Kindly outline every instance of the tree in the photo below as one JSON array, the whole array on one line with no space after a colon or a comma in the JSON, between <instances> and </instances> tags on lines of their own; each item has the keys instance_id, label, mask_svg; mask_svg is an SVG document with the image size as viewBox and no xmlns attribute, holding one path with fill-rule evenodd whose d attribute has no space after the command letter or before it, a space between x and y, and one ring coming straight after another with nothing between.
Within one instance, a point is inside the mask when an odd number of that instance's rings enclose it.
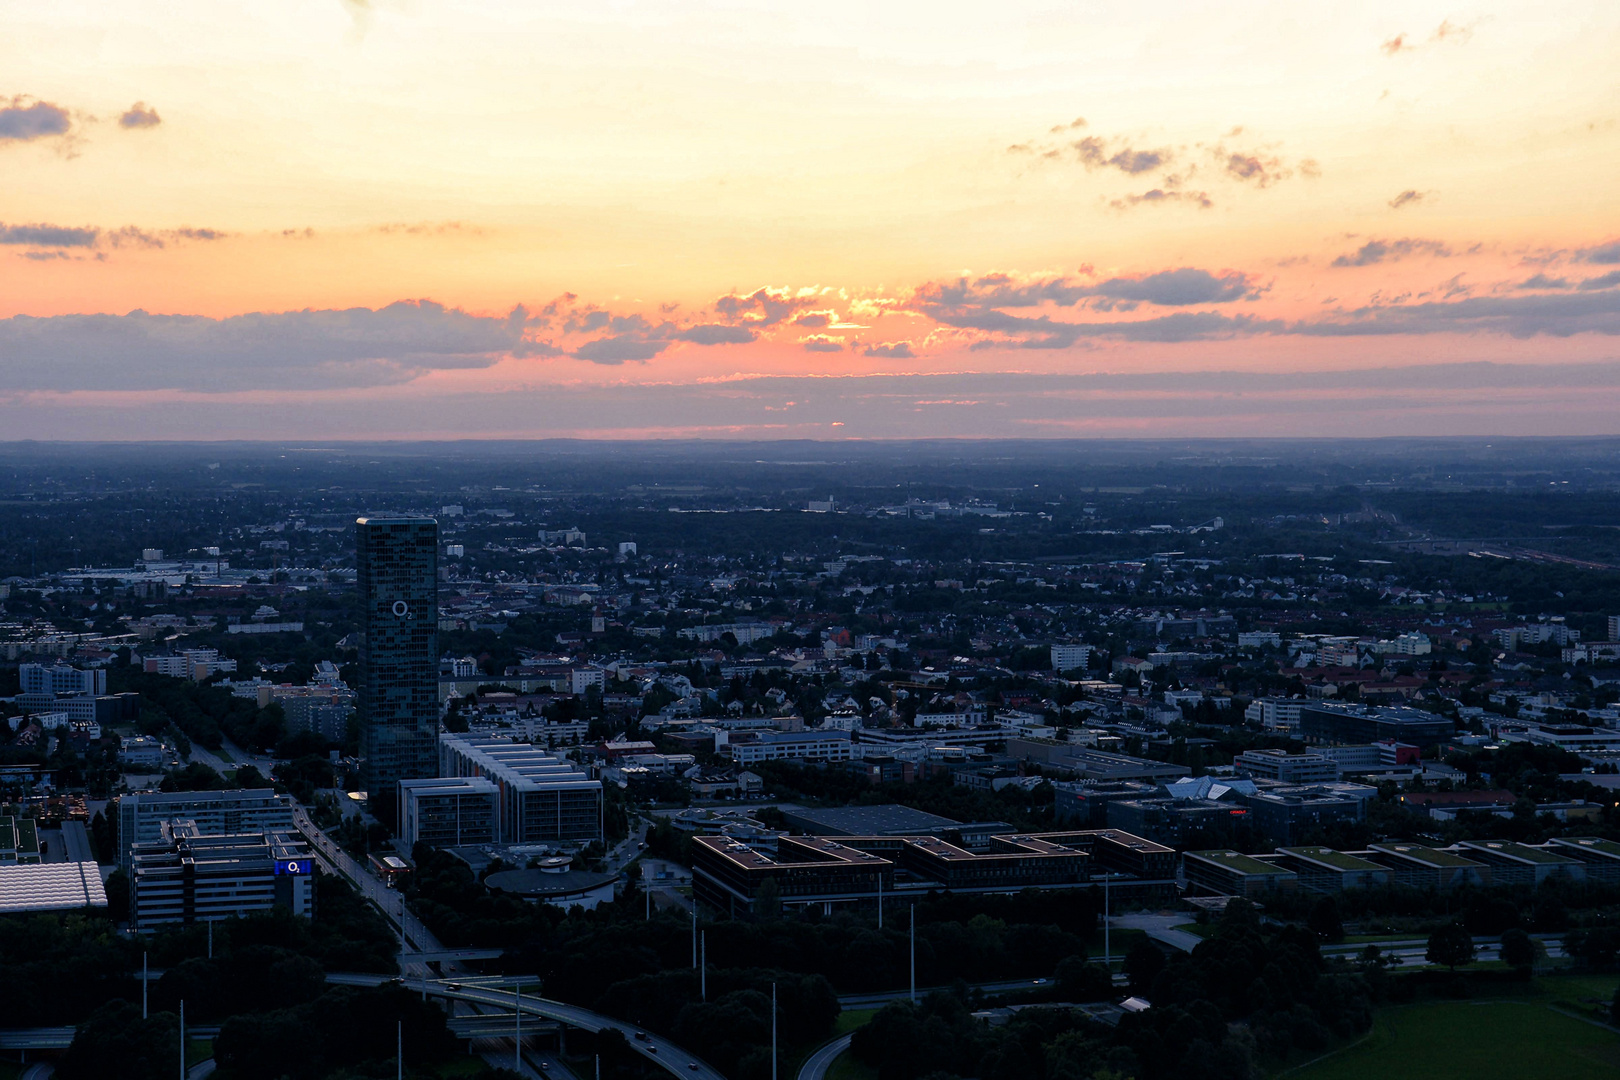
<instances>
[{"instance_id":1,"label":"tree","mask_svg":"<svg viewBox=\"0 0 1620 1080\"><path fill-rule=\"evenodd\" d=\"M1140 941L1127 952L1123 962L1124 971L1127 976L1131 992L1138 995L1145 992L1152 985L1153 981L1166 966L1165 954L1156 946L1147 941Z\"/></svg>"},{"instance_id":2,"label":"tree","mask_svg":"<svg viewBox=\"0 0 1620 1080\"><path fill-rule=\"evenodd\" d=\"M1536 942L1523 929L1513 928L1502 934L1500 954L1502 961L1516 968L1528 968L1533 965L1537 954Z\"/></svg>"},{"instance_id":3,"label":"tree","mask_svg":"<svg viewBox=\"0 0 1620 1080\"><path fill-rule=\"evenodd\" d=\"M1308 918L1308 927L1321 938L1331 942L1343 940L1344 932L1337 904L1333 896L1323 896L1313 907Z\"/></svg>"},{"instance_id":4,"label":"tree","mask_svg":"<svg viewBox=\"0 0 1620 1080\"><path fill-rule=\"evenodd\" d=\"M1620 987L1618 987L1612 996L1610 1010L1611 1022L1620 1026Z\"/></svg>"},{"instance_id":5,"label":"tree","mask_svg":"<svg viewBox=\"0 0 1620 1080\"><path fill-rule=\"evenodd\" d=\"M1431 934L1427 944L1426 958L1429 963L1444 965L1453 971L1459 966L1471 963L1475 954L1474 943L1466 928L1460 923L1453 922L1440 927Z\"/></svg>"}]
</instances>

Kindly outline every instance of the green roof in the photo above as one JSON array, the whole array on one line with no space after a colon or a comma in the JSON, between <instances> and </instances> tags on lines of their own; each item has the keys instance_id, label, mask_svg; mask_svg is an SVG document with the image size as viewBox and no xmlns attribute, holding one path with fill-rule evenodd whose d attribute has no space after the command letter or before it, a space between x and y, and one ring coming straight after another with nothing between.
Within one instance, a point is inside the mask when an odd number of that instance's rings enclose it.
<instances>
[{"instance_id":1,"label":"green roof","mask_svg":"<svg viewBox=\"0 0 1620 1080\"><path fill-rule=\"evenodd\" d=\"M1372 850L1406 857L1436 867L1476 867L1484 864L1449 852L1414 844L1374 844Z\"/></svg>"},{"instance_id":2,"label":"green roof","mask_svg":"<svg viewBox=\"0 0 1620 1080\"><path fill-rule=\"evenodd\" d=\"M1195 852L1186 852L1187 856L1200 858L1226 867L1236 872L1248 875L1279 874L1292 874L1292 871L1259 860L1253 857L1230 850L1207 850Z\"/></svg>"},{"instance_id":3,"label":"green roof","mask_svg":"<svg viewBox=\"0 0 1620 1080\"><path fill-rule=\"evenodd\" d=\"M1540 864L1576 863L1580 861L1562 854L1513 842L1501 841L1483 841L1479 842L1464 842L1464 846L1473 850L1490 851L1509 857Z\"/></svg>"},{"instance_id":4,"label":"green roof","mask_svg":"<svg viewBox=\"0 0 1620 1080\"><path fill-rule=\"evenodd\" d=\"M1287 847L1276 849L1281 853L1294 856L1303 860L1324 864L1340 870L1351 871L1376 870L1381 871L1387 869L1377 864L1355 856L1324 847Z\"/></svg>"},{"instance_id":5,"label":"green roof","mask_svg":"<svg viewBox=\"0 0 1620 1080\"><path fill-rule=\"evenodd\" d=\"M1599 852L1611 857L1620 858L1620 843L1606 839L1594 837L1562 837L1554 838L1554 842L1563 846Z\"/></svg>"}]
</instances>

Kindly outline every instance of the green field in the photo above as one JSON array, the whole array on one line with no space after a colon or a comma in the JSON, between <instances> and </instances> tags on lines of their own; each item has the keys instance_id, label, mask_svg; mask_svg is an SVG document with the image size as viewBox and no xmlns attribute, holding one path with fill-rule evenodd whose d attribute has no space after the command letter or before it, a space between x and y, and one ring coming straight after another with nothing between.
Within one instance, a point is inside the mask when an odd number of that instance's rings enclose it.
<instances>
[{"instance_id":1,"label":"green field","mask_svg":"<svg viewBox=\"0 0 1620 1080\"><path fill-rule=\"evenodd\" d=\"M1438 1077L1464 1077L1473 1080L1609 1080L1620 1075L1620 1033L1559 1013L1545 1004L1521 1001L1435 1003L1380 1011L1368 1038L1316 1063L1284 1074L1291 1080L1431 1080Z\"/></svg>"}]
</instances>

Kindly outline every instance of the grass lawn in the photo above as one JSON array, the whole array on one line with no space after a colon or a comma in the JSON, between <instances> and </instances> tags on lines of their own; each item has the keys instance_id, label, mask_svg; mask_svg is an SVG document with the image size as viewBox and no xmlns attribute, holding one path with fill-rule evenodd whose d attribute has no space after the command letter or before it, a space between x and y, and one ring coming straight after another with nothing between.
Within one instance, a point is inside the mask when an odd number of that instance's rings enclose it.
<instances>
[{"instance_id":1,"label":"grass lawn","mask_svg":"<svg viewBox=\"0 0 1620 1080\"><path fill-rule=\"evenodd\" d=\"M1114 957L1122 957L1138 942L1147 938L1146 930L1116 927L1111 930L1109 943ZM1104 951L1104 935L1100 929L1086 941L1086 948L1091 957L1100 959Z\"/></svg>"},{"instance_id":2,"label":"grass lawn","mask_svg":"<svg viewBox=\"0 0 1620 1080\"><path fill-rule=\"evenodd\" d=\"M1441 1002L1379 1011L1370 1037L1324 1060L1287 1073L1289 1080L1408 1080L1431 1080L1436 1077L1465 1077L1471 1080L1608 1080L1620 1074L1620 1034L1557 1012L1546 1004L1527 1001Z\"/></svg>"},{"instance_id":3,"label":"grass lawn","mask_svg":"<svg viewBox=\"0 0 1620 1080\"><path fill-rule=\"evenodd\" d=\"M877 1069L855 1060L847 1051L834 1060L827 1072L827 1080L877 1080Z\"/></svg>"},{"instance_id":4,"label":"grass lawn","mask_svg":"<svg viewBox=\"0 0 1620 1080\"><path fill-rule=\"evenodd\" d=\"M851 1032L869 1022L878 1010L874 1009L857 1009L842 1011L836 1023L834 1036L840 1036Z\"/></svg>"}]
</instances>

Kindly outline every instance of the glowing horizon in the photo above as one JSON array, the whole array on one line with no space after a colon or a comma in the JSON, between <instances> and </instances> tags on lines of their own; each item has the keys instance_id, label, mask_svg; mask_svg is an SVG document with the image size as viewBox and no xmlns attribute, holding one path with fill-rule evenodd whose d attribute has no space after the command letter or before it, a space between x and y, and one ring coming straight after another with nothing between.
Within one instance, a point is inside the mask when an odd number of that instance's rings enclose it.
<instances>
[{"instance_id":1,"label":"glowing horizon","mask_svg":"<svg viewBox=\"0 0 1620 1080\"><path fill-rule=\"evenodd\" d=\"M1450 6L1380 3L1317 12L1279 3L1164 5L1153 20L1128 3L955 5L673 2L596 5L299 2L246 8L133 1L114 9L73 1L9 13L0 99L0 411L11 437L199 438L308 437L417 437L586 436L822 437L1285 434L1599 434L1620 432L1620 77L1620 11L1598 3Z\"/></svg>"}]
</instances>

